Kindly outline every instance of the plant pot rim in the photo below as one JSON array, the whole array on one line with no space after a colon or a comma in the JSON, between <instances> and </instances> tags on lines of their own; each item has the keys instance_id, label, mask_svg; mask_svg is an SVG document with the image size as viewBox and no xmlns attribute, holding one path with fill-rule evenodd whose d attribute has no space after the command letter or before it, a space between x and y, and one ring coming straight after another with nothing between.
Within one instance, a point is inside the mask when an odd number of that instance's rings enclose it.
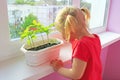
<instances>
[{"instance_id":1,"label":"plant pot rim","mask_svg":"<svg viewBox=\"0 0 120 80\"><path fill-rule=\"evenodd\" d=\"M58 47L62 46L63 45L63 41L61 39L55 38L56 39L61 42L59 43L61 44L53 45L53 46L42 49L36 51L28 50L24 48L26 44L23 44L21 48L20 47L21 51L23 51L24 53L28 53L31 54L29 53L33 54L37 53L36 54L44 51Z\"/></svg>"}]
</instances>

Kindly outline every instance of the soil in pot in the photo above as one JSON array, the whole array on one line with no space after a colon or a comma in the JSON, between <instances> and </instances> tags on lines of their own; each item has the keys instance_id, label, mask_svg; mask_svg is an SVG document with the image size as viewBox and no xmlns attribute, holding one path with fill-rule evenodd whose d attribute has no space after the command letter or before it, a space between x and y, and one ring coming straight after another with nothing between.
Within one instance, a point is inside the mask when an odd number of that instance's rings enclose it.
<instances>
[{"instance_id":1,"label":"soil in pot","mask_svg":"<svg viewBox=\"0 0 120 80\"><path fill-rule=\"evenodd\" d=\"M60 42L56 42L52 43L49 43L42 45L32 48L26 50L35 51L39 50L49 47L60 44Z\"/></svg>"}]
</instances>

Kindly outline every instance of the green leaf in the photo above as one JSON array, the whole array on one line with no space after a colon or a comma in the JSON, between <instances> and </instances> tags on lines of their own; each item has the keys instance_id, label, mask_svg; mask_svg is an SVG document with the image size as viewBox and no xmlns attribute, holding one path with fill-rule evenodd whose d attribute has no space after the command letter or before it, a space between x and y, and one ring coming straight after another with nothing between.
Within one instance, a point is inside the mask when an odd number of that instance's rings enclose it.
<instances>
[{"instance_id":1,"label":"green leaf","mask_svg":"<svg viewBox=\"0 0 120 80\"><path fill-rule=\"evenodd\" d=\"M37 25L37 21L35 20L34 20L31 22L35 25Z\"/></svg>"},{"instance_id":2,"label":"green leaf","mask_svg":"<svg viewBox=\"0 0 120 80\"><path fill-rule=\"evenodd\" d=\"M33 39L37 39L37 36L36 35L32 35L31 38Z\"/></svg>"},{"instance_id":3,"label":"green leaf","mask_svg":"<svg viewBox=\"0 0 120 80\"><path fill-rule=\"evenodd\" d=\"M29 45L31 45L31 42L28 38L27 43Z\"/></svg>"},{"instance_id":4,"label":"green leaf","mask_svg":"<svg viewBox=\"0 0 120 80\"><path fill-rule=\"evenodd\" d=\"M23 34L19 37L22 39L26 38L28 36L25 34Z\"/></svg>"}]
</instances>

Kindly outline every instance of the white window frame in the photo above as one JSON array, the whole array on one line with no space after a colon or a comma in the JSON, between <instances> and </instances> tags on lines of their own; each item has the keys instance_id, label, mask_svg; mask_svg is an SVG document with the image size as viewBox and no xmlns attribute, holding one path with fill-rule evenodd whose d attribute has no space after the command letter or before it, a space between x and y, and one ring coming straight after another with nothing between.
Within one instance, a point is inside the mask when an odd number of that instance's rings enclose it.
<instances>
[{"instance_id":1,"label":"white window frame","mask_svg":"<svg viewBox=\"0 0 120 80\"><path fill-rule=\"evenodd\" d=\"M11 41L9 34L10 36L9 28L8 15L7 11L8 13L7 6L7 0L0 0L0 45L1 43L0 48L0 52L1 50L0 55L0 61L3 60L13 57L17 56L22 55L22 52L20 50L21 45L22 45L21 41L17 39L18 40L13 40ZM95 29L92 29L91 31L96 33L105 32L106 30L108 17L109 7L108 5L107 18L106 21L106 25L103 27L99 27ZM78 0L73 0L72 2L74 6L80 7L80 1ZM110 0L109 0L108 4L109 6L110 4Z\"/></svg>"}]
</instances>

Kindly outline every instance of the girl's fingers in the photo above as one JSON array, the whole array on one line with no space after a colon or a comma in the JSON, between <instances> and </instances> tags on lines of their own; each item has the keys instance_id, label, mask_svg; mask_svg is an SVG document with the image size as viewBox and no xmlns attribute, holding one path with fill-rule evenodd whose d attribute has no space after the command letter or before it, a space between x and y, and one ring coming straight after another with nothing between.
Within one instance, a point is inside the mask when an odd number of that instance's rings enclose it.
<instances>
[{"instance_id":1,"label":"girl's fingers","mask_svg":"<svg viewBox=\"0 0 120 80\"><path fill-rule=\"evenodd\" d=\"M53 68L55 71L56 71L62 67L63 67L63 62L61 60L55 59L51 61L50 64Z\"/></svg>"},{"instance_id":2,"label":"girl's fingers","mask_svg":"<svg viewBox=\"0 0 120 80\"><path fill-rule=\"evenodd\" d=\"M59 60L57 59L53 59L55 60L51 60L50 63L52 64L54 62Z\"/></svg>"},{"instance_id":3,"label":"girl's fingers","mask_svg":"<svg viewBox=\"0 0 120 80\"><path fill-rule=\"evenodd\" d=\"M56 67L63 66L63 62L61 60L55 59L56 60L52 60L50 63L51 66Z\"/></svg>"}]
</instances>

